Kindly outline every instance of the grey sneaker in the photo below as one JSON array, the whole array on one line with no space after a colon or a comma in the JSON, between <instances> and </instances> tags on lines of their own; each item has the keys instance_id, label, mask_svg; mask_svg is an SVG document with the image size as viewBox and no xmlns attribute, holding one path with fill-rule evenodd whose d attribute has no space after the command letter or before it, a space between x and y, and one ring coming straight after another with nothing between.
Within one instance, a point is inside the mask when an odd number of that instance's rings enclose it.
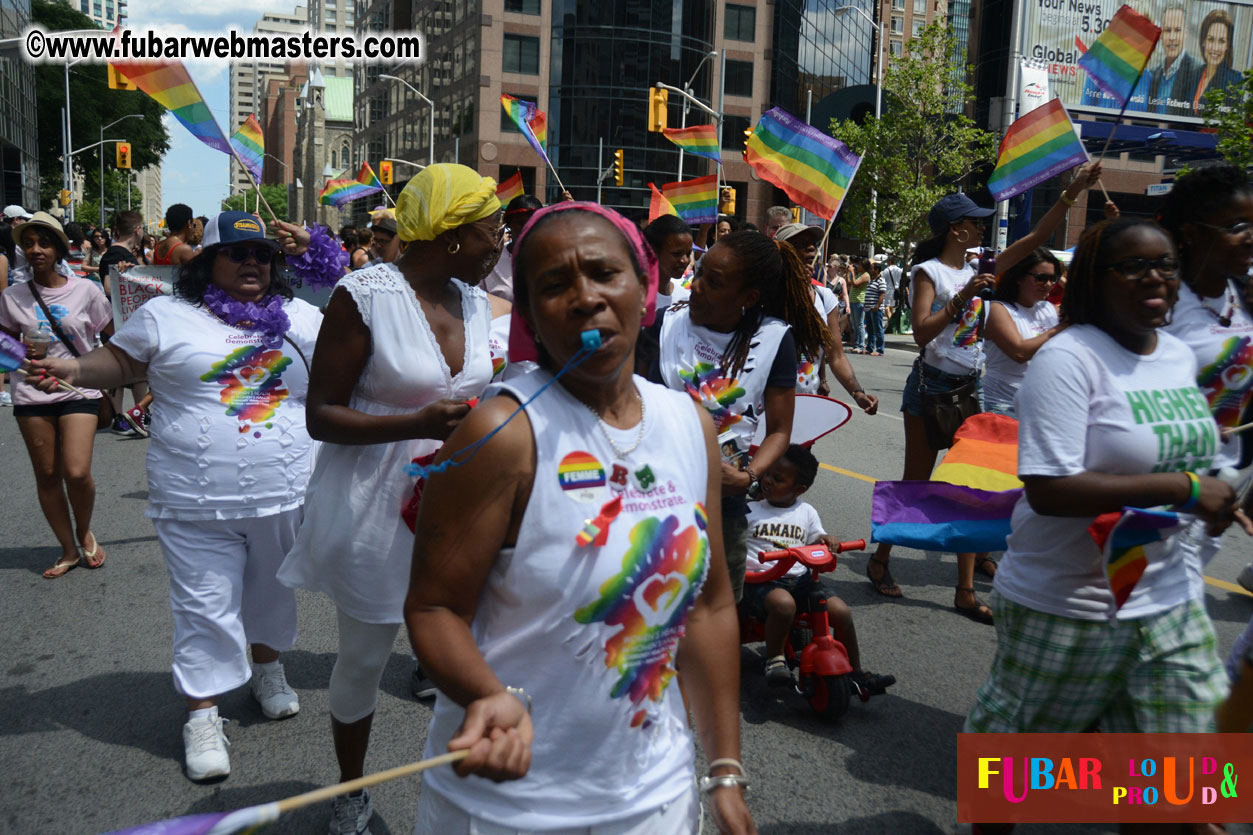
<instances>
[{"instance_id":1,"label":"grey sneaker","mask_svg":"<svg viewBox=\"0 0 1253 835\"><path fill-rule=\"evenodd\" d=\"M437 689L432 680L425 676L420 666L415 666L411 676L411 691L415 698L422 699L433 697L437 694Z\"/></svg>"},{"instance_id":2,"label":"grey sneaker","mask_svg":"<svg viewBox=\"0 0 1253 835\"><path fill-rule=\"evenodd\" d=\"M219 716L212 718L189 719L183 728L186 771L188 778L194 781L200 781L229 775L230 769L229 756L226 749L230 744L223 731L224 719Z\"/></svg>"},{"instance_id":3,"label":"grey sneaker","mask_svg":"<svg viewBox=\"0 0 1253 835\"><path fill-rule=\"evenodd\" d=\"M1237 582L1245 589L1253 593L1253 562L1242 570L1238 576Z\"/></svg>"},{"instance_id":4,"label":"grey sneaker","mask_svg":"<svg viewBox=\"0 0 1253 835\"><path fill-rule=\"evenodd\" d=\"M330 835L370 835L368 824L373 814L373 806L368 790L362 790L361 794L356 796L349 795L337 797L333 800L332 813L329 829Z\"/></svg>"},{"instance_id":5,"label":"grey sneaker","mask_svg":"<svg viewBox=\"0 0 1253 835\"><path fill-rule=\"evenodd\" d=\"M792 674L785 660L781 655L767 661L764 672L767 684L773 687L785 687L795 683Z\"/></svg>"},{"instance_id":6,"label":"grey sneaker","mask_svg":"<svg viewBox=\"0 0 1253 835\"><path fill-rule=\"evenodd\" d=\"M286 681L284 669L280 664L275 672L265 674L255 670L251 683L251 692L260 704L263 714L269 719L280 719L292 716L299 712L300 707L298 696Z\"/></svg>"}]
</instances>

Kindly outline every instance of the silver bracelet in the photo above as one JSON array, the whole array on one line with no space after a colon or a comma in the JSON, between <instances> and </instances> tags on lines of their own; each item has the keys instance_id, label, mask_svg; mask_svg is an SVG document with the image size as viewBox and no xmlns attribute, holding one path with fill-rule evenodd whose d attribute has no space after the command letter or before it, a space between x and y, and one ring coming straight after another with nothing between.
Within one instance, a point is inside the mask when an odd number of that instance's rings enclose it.
<instances>
[{"instance_id":1,"label":"silver bracelet","mask_svg":"<svg viewBox=\"0 0 1253 835\"><path fill-rule=\"evenodd\" d=\"M506 686L505 691L519 700L525 708L528 714L532 714L532 708L533 704L530 696L523 688L510 686Z\"/></svg>"},{"instance_id":2,"label":"silver bracelet","mask_svg":"<svg viewBox=\"0 0 1253 835\"><path fill-rule=\"evenodd\" d=\"M708 794L717 789L735 786L740 786L747 794L750 786L749 780L743 774L727 774L716 776L708 776L700 778L700 794Z\"/></svg>"}]
</instances>

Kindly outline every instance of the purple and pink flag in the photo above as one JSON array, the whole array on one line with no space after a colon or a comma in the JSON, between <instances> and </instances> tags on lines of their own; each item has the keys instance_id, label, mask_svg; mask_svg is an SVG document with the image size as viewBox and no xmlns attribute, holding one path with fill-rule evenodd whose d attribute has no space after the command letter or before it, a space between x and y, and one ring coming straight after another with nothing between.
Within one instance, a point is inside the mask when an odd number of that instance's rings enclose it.
<instances>
[{"instance_id":1,"label":"purple and pink flag","mask_svg":"<svg viewBox=\"0 0 1253 835\"><path fill-rule=\"evenodd\" d=\"M143 824L139 826L112 832L106 835L248 835L259 832L278 819L280 810L278 801L231 811L191 815Z\"/></svg>"}]
</instances>

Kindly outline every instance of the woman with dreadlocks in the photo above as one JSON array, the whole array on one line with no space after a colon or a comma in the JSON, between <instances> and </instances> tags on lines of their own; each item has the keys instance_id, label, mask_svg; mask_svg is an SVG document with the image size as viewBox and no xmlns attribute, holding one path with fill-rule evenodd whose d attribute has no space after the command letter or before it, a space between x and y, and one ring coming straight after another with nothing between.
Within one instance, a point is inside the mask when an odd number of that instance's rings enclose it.
<instances>
[{"instance_id":1,"label":"woman with dreadlocks","mask_svg":"<svg viewBox=\"0 0 1253 835\"><path fill-rule=\"evenodd\" d=\"M720 237L699 262L687 302L674 303L660 324L660 357L649 378L688 394L712 414L723 454L722 513L725 548L736 601L742 597L746 558L747 500L759 498L759 477L782 456L790 442L795 401L796 372L799 355L815 356L831 354L831 335L811 300L808 270L795 249L785 241L777 243L759 232L739 231ZM766 436L751 459L747 453L761 420L765 420Z\"/></svg>"}]
</instances>

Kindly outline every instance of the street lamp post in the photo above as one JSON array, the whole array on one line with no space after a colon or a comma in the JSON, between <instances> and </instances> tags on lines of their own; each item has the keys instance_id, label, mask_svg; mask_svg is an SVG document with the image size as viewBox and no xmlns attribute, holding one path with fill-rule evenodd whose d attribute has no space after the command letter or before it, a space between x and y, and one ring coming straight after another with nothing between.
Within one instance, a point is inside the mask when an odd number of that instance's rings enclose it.
<instances>
[{"instance_id":1,"label":"street lamp post","mask_svg":"<svg viewBox=\"0 0 1253 835\"><path fill-rule=\"evenodd\" d=\"M885 28L886 24L882 21L877 25L872 17L859 7L846 5L837 7L833 12L850 11L859 14L869 22L875 34L876 58L876 85L875 112L876 126L880 122L881 116L884 56L883 51ZM872 188L871 195L871 239L869 243L869 255L872 259L875 254L874 234L877 229L877 190Z\"/></svg>"},{"instance_id":2,"label":"street lamp post","mask_svg":"<svg viewBox=\"0 0 1253 835\"><path fill-rule=\"evenodd\" d=\"M704 55L684 87L685 96L681 113L681 128L686 128L686 121L690 106L689 96L694 95L691 88L697 75L709 58L718 56L718 50L711 50ZM680 146L678 162L678 180L682 181L683 177L684 157L684 150Z\"/></svg>"},{"instance_id":3,"label":"street lamp post","mask_svg":"<svg viewBox=\"0 0 1253 835\"><path fill-rule=\"evenodd\" d=\"M434 133L435 105L433 101L403 79L389 74L381 74L377 77L396 81L402 84L410 90L429 106L430 112L428 127L429 157L429 164L435 164Z\"/></svg>"},{"instance_id":4,"label":"street lamp post","mask_svg":"<svg viewBox=\"0 0 1253 835\"><path fill-rule=\"evenodd\" d=\"M99 168L100 192L99 223L102 228L105 226L106 222L104 207L104 183L103 179L104 163L104 135L105 130L128 118L141 118L143 114L128 114L100 128ZM129 182L128 184L128 209L129 207Z\"/></svg>"}]
</instances>

